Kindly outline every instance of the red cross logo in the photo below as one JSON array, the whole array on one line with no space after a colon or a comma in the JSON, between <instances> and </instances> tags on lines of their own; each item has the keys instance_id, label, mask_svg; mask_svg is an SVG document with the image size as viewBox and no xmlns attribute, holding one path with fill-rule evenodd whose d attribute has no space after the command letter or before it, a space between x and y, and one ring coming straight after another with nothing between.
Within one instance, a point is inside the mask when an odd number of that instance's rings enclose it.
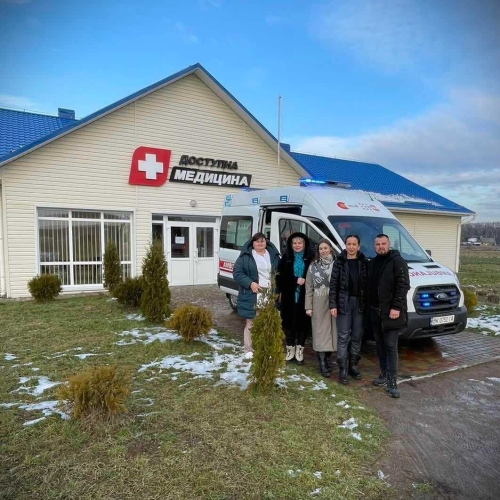
<instances>
[{"instance_id":1,"label":"red cross logo","mask_svg":"<svg viewBox=\"0 0 500 500\"><path fill-rule=\"evenodd\" d=\"M129 179L129 184L135 185L154 186L161 186L166 182L170 163L171 154L171 150L162 149L140 146L133 153Z\"/></svg>"}]
</instances>

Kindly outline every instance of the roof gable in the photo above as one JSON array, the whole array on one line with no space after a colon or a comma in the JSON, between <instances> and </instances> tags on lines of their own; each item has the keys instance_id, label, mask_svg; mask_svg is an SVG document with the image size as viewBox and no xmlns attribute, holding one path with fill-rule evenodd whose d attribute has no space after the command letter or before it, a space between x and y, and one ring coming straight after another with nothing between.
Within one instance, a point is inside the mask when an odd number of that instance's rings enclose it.
<instances>
[{"instance_id":1,"label":"roof gable","mask_svg":"<svg viewBox=\"0 0 500 500\"><path fill-rule=\"evenodd\" d=\"M351 189L361 190L366 192L382 203L388 208L420 211L455 213L459 215L472 215L474 212L435 193L377 164L360 162L294 152L290 154L310 173L313 178L337 181L350 184Z\"/></svg>"},{"instance_id":2,"label":"roof gable","mask_svg":"<svg viewBox=\"0 0 500 500\"><path fill-rule=\"evenodd\" d=\"M204 83L227 105L263 140L274 150L278 153L278 145L277 140L248 110L199 63L182 70L162 80L142 89L83 118L72 123L63 126L45 135L40 134L37 139L23 146L0 157L0 168L16 159L63 136L89 124L123 107L189 75L194 74ZM301 176L307 175L307 171L285 150L280 147L280 156Z\"/></svg>"}]
</instances>

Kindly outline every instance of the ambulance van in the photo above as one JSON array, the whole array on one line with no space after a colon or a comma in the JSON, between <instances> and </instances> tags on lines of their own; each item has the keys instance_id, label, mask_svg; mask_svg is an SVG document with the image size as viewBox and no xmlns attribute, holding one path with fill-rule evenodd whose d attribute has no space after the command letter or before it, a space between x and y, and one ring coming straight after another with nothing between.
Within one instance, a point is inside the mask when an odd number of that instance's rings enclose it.
<instances>
[{"instance_id":1,"label":"ambulance van","mask_svg":"<svg viewBox=\"0 0 500 500\"><path fill-rule=\"evenodd\" d=\"M361 250L369 259L375 256L373 242L376 235L382 233L389 235L392 249L397 249L408 264L411 286L407 296L408 312L408 328L402 333L401 338L413 339L458 333L466 329L467 315L462 291L455 273L432 259L430 254L419 245L391 212L368 194L348 189L340 183L305 179L298 186L284 187L260 190L249 190L226 196L221 219L219 257L218 286L226 293L231 308L236 309L237 303L238 287L232 276L233 265L239 255L242 246L256 232L262 231L282 253L285 249L288 236L297 230L304 233L310 238L313 248L323 238L330 239L337 254L345 248L344 239L349 234L357 234L361 240Z\"/></svg>"}]
</instances>

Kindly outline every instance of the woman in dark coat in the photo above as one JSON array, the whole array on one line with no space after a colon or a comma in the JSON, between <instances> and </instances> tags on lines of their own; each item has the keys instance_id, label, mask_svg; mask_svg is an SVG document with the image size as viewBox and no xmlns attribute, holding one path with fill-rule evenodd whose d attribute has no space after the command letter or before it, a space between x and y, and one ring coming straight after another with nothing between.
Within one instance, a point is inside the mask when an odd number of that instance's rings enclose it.
<instances>
[{"instance_id":1,"label":"woman in dark coat","mask_svg":"<svg viewBox=\"0 0 500 500\"><path fill-rule=\"evenodd\" d=\"M251 341L251 333L252 321L256 314L256 310L261 295L259 292L261 289L269 287L272 273L276 272L280 259L280 254L274 245L267 239L263 233L256 233L248 242L243 245L240 255L234 264L233 273L233 277L239 286L238 291L238 297L237 312L239 316L246 319L246 323L244 331L244 347L247 357L251 357L252 350Z\"/></svg>"},{"instance_id":2,"label":"woman in dark coat","mask_svg":"<svg viewBox=\"0 0 500 500\"><path fill-rule=\"evenodd\" d=\"M305 234L297 232L290 235L287 241L287 248L279 264L277 278L277 286L280 297L280 305L283 328L286 336L286 361L290 362L295 358L299 364L303 364L303 355L305 340L310 330L310 320L305 311L305 280L308 268L312 258L309 239Z\"/></svg>"},{"instance_id":3,"label":"woman in dark coat","mask_svg":"<svg viewBox=\"0 0 500 500\"><path fill-rule=\"evenodd\" d=\"M360 359L359 353L361 346L363 331L363 313L365 308L367 283L367 261L363 253L359 251L361 241L357 235L348 235L345 240L346 247L337 258L333 266L330 282L329 305L332 316L337 318L337 361L339 368L339 380L343 385L348 383L347 370L356 379L362 379L357 366Z\"/></svg>"}]
</instances>

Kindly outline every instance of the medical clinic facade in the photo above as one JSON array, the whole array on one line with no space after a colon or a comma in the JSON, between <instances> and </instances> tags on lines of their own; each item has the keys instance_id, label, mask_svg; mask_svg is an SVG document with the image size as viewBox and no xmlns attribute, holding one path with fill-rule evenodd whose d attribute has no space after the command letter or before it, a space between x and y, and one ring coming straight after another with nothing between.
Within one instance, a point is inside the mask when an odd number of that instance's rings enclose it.
<instances>
[{"instance_id":1,"label":"medical clinic facade","mask_svg":"<svg viewBox=\"0 0 500 500\"><path fill-rule=\"evenodd\" d=\"M140 274L144 256L152 236L163 238L169 266L169 279L172 285L215 283L218 266L218 225L225 195L243 187L265 188L296 183L307 172L285 152L281 151L281 165L278 182L276 140L219 84L198 64L96 113L61 129L0 159L1 201L0 294L9 297L28 297L27 282L35 275L48 272L59 274L67 291L102 289L102 260L105 243L111 239L118 244L124 276Z\"/></svg>"},{"instance_id":2,"label":"medical clinic facade","mask_svg":"<svg viewBox=\"0 0 500 500\"><path fill-rule=\"evenodd\" d=\"M216 284L220 219L225 196L239 189L297 185L301 177L322 177L351 183L353 189L398 193L396 204L391 196L383 201L424 248L431 249L436 260L457 271L461 218L473 213L378 165L344 161L291 152L285 144L280 149L280 165L278 169L278 145L276 139L200 65L196 64L80 120L60 109L60 117L0 109L0 297L29 297L27 282L38 273L54 273L61 277L64 291L102 290L102 262L106 241L117 243L124 277L141 274L141 265L148 246L153 237L162 238L169 267L169 280L172 285Z\"/></svg>"}]
</instances>

